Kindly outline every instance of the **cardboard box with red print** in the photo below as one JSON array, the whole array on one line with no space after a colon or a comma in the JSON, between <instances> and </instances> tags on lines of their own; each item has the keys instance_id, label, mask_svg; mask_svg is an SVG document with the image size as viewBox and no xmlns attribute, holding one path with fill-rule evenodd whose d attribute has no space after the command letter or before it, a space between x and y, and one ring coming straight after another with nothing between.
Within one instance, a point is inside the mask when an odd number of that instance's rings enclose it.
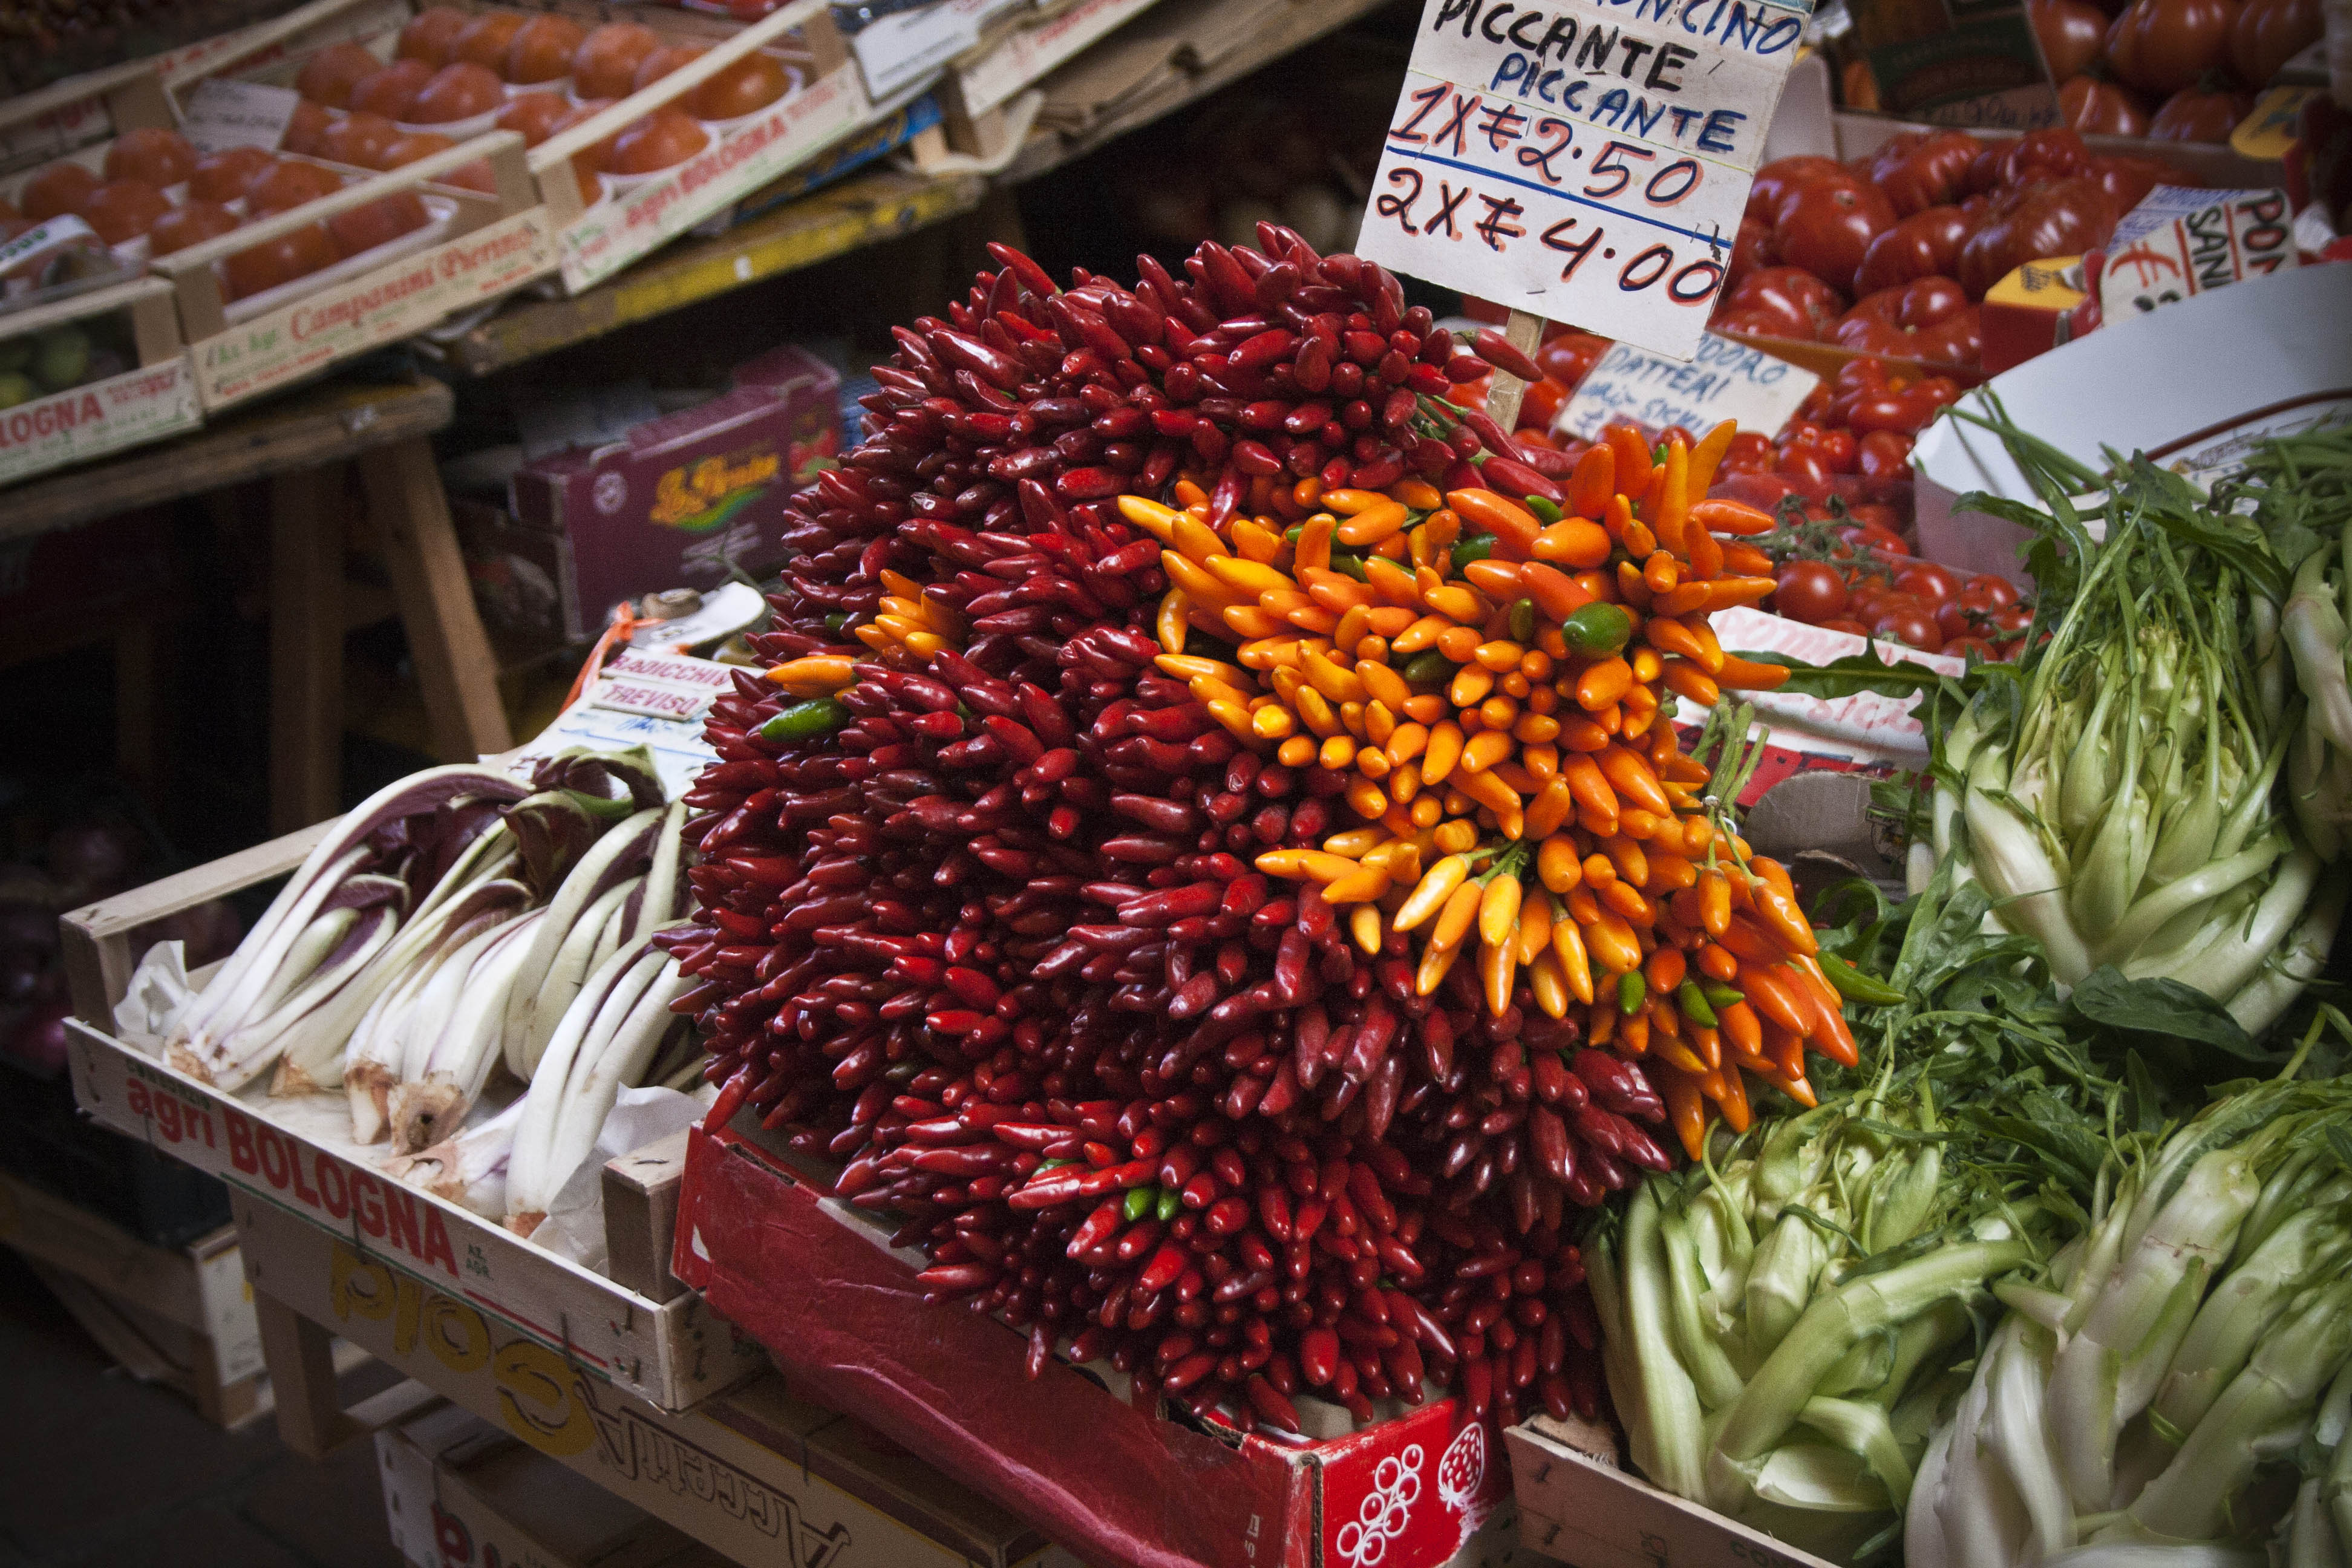
<instances>
[{"instance_id":1,"label":"cardboard box with red print","mask_svg":"<svg viewBox=\"0 0 2352 1568\"><path fill-rule=\"evenodd\" d=\"M914 1255L892 1250L873 1216L824 1197L812 1173L784 1163L746 1116L735 1128L693 1134L680 1203L673 1270L742 1332L764 1344L796 1392L862 1419L960 1481L1021 1515L1096 1568L1419 1568L1504 1562L1516 1543L1504 1454L1492 1424L1469 1422L1457 1400L1440 1398L1356 1430L1338 1408L1301 1400L1308 1426L1332 1435L1293 1443L1169 1416L1108 1366L1050 1362L1037 1379L1026 1375L1026 1335L961 1307L924 1303Z\"/></svg>"}]
</instances>

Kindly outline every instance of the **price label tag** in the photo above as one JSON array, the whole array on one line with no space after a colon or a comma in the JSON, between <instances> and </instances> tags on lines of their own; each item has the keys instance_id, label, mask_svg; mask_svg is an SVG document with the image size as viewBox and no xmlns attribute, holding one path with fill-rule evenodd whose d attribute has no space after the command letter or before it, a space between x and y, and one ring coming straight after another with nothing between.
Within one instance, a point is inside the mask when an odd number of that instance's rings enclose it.
<instances>
[{"instance_id":1,"label":"price label tag","mask_svg":"<svg viewBox=\"0 0 2352 1568\"><path fill-rule=\"evenodd\" d=\"M1778 432L1820 382L1818 375L1738 342L1705 332L1691 361L1684 362L1621 342L1612 345L1555 417L1553 430L1592 441L1612 420L1631 420L1654 431L1676 425L1699 437L1727 417L1742 429L1769 435Z\"/></svg>"},{"instance_id":2,"label":"price label tag","mask_svg":"<svg viewBox=\"0 0 2352 1568\"><path fill-rule=\"evenodd\" d=\"M194 86L185 100L184 134L201 152L211 153L242 145L277 150L301 98L295 89L208 78Z\"/></svg>"},{"instance_id":3,"label":"price label tag","mask_svg":"<svg viewBox=\"0 0 2352 1568\"><path fill-rule=\"evenodd\" d=\"M1403 92L1391 119L1358 248L1391 268L1684 360L1696 351L1724 273L1771 115L1810 11L1803 0L1563 0L1544 6L1498 0L1426 0Z\"/></svg>"}]
</instances>

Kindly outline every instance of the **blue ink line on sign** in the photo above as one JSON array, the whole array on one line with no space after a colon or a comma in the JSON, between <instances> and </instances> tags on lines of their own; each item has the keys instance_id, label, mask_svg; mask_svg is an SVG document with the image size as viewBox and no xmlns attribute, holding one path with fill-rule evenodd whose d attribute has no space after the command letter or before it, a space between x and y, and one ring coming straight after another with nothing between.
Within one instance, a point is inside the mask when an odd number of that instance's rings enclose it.
<instances>
[{"instance_id":1,"label":"blue ink line on sign","mask_svg":"<svg viewBox=\"0 0 2352 1568\"><path fill-rule=\"evenodd\" d=\"M1705 234L1625 209L1615 208L1603 202L1556 187L1427 153L1410 150L1391 145L1387 150L1395 156L1429 163L1526 188L1549 198L1571 202L1699 241L1716 250L1724 247L1720 234Z\"/></svg>"}]
</instances>

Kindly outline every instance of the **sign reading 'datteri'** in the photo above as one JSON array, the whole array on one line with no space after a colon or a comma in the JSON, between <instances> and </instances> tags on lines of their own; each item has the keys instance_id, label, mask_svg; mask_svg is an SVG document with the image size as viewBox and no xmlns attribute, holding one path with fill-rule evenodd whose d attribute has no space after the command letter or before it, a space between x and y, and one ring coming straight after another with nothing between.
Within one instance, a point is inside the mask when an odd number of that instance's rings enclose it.
<instances>
[{"instance_id":1,"label":"sign reading 'datteri'","mask_svg":"<svg viewBox=\"0 0 2352 1568\"><path fill-rule=\"evenodd\" d=\"M1692 354L1720 286L1770 119L1811 7L1802 0L1559 0L1530 6L1502 0L1426 0L1405 85L1389 130L1358 248L1392 269L1683 359Z\"/></svg>"}]
</instances>

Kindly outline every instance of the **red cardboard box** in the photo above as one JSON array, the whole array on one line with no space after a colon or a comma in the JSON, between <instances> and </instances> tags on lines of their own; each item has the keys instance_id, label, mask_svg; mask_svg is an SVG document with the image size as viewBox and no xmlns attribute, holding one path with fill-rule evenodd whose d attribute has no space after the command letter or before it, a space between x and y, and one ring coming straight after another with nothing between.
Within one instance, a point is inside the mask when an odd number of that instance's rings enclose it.
<instances>
[{"instance_id":1,"label":"red cardboard box","mask_svg":"<svg viewBox=\"0 0 2352 1568\"><path fill-rule=\"evenodd\" d=\"M925 1304L906 1255L892 1253L806 1181L736 1131L694 1132L689 1145L672 1269L717 1312L767 1348L799 1394L858 1418L1034 1524L1096 1568L1425 1568L1502 1558L1513 1542L1500 1507L1510 1493L1504 1452L1492 1425L1467 1423L1457 1400L1443 1399L1343 1436L1290 1446L1218 1427L1197 1428L1128 1403L1090 1372L1055 1360L1034 1381L1024 1373L1026 1338L993 1320L955 1306Z\"/></svg>"},{"instance_id":2,"label":"red cardboard box","mask_svg":"<svg viewBox=\"0 0 2352 1568\"><path fill-rule=\"evenodd\" d=\"M799 349L784 348L757 359L738 373L734 389L703 405L634 426L623 439L593 447L578 447L525 464L509 484L509 508L514 522L500 547L536 563L555 584L563 634L578 640L601 632L614 605L635 595L676 587L713 588L728 581L737 567L756 576L782 563L782 510L791 493L807 484L839 447L838 378L831 369Z\"/></svg>"}]
</instances>

